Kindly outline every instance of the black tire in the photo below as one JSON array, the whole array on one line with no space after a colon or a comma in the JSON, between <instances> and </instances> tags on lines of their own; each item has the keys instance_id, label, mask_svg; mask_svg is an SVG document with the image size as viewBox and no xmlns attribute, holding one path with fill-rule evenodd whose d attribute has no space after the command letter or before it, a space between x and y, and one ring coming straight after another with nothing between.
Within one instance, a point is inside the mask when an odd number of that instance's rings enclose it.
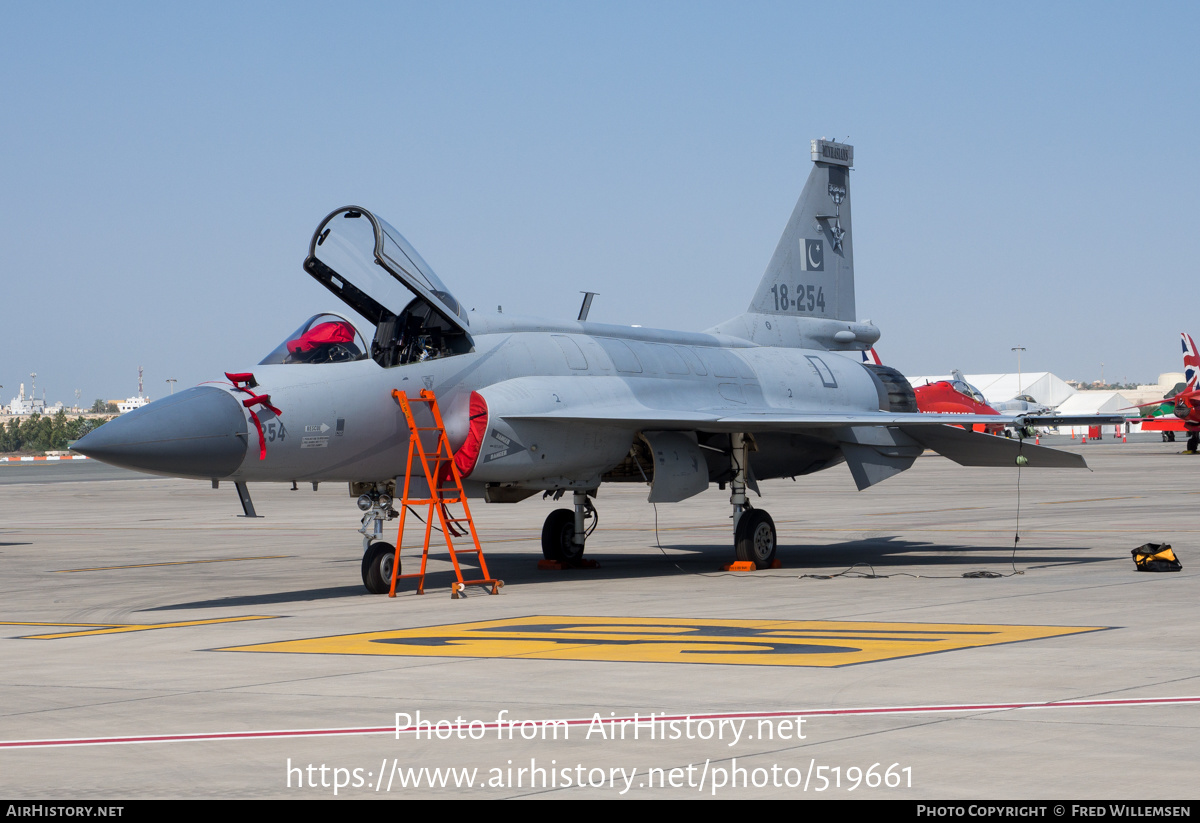
<instances>
[{"instance_id":1,"label":"black tire","mask_svg":"<svg viewBox=\"0 0 1200 823\"><path fill-rule=\"evenodd\" d=\"M1200 444L1200 432L1189 433L1186 447L1189 452L1196 452Z\"/></svg>"},{"instance_id":2,"label":"black tire","mask_svg":"<svg viewBox=\"0 0 1200 823\"><path fill-rule=\"evenodd\" d=\"M559 509L551 512L544 523L541 539L544 559L566 563L578 563L583 557L583 547L572 543L575 533L575 518L573 510Z\"/></svg>"},{"instance_id":3,"label":"black tire","mask_svg":"<svg viewBox=\"0 0 1200 823\"><path fill-rule=\"evenodd\" d=\"M752 509L742 513L735 534L735 552L737 560L754 562L757 568L769 568L776 557L777 540L776 531L772 518L764 510Z\"/></svg>"},{"instance_id":4,"label":"black tire","mask_svg":"<svg viewBox=\"0 0 1200 823\"><path fill-rule=\"evenodd\" d=\"M368 592L372 594L389 594L391 587L392 566L395 561L395 548L392 544L385 542L373 542L363 557L362 564L362 580Z\"/></svg>"}]
</instances>

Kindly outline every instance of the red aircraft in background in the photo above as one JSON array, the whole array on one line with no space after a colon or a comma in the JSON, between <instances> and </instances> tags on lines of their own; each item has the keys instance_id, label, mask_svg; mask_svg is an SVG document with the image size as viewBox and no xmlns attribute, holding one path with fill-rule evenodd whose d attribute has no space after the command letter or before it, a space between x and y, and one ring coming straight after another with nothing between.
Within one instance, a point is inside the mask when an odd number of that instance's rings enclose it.
<instances>
[{"instance_id":1,"label":"red aircraft in background","mask_svg":"<svg viewBox=\"0 0 1200 823\"><path fill-rule=\"evenodd\" d=\"M1200 446L1200 389L1197 384L1200 373L1200 354L1192 337L1186 333L1181 333L1186 382L1180 391L1159 401L1143 404L1138 404L1137 408L1158 407L1159 412L1151 412L1152 416L1141 420L1143 431L1160 431L1170 433L1184 430L1189 433L1185 454L1195 454Z\"/></svg>"},{"instance_id":2,"label":"red aircraft in background","mask_svg":"<svg viewBox=\"0 0 1200 823\"><path fill-rule=\"evenodd\" d=\"M968 413L986 415L999 415L998 411L989 406L980 392L960 377L961 373L955 371L953 375L954 379L935 382L913 387L918 408L920 412L941 413ZM1004 431L1004 424L973 424L973 431L1000 434Z\"/></svg>"},{"instance_id":3,"label":"red aircraft in background","mask_svg":"<svg viewBox=\"0 0 1200 823\"><path fill-rule=\"evenodd\" d=\"M999 415L998 411L987 404L986 400L980 391L965 381L961 372L955 369L950 380L944 380L913 387L918 411L928 413L961 413L987 415ZM975 424L971 427L974 431L992 434L1002 434L1005 427L999 424ZM872 347L870 354L876 364L882 365L877 353Z\"/></svg>"}]
</instances>

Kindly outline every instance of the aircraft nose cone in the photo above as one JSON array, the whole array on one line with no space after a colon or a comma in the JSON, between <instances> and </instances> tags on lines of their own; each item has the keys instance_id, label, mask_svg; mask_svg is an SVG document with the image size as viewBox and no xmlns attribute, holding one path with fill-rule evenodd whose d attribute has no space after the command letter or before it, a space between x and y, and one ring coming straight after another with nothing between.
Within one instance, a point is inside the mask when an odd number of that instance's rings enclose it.
<instances>
[{"instance_id":1,"label":"aircraft nose cone","mask_svg":"<svg viewBox=\"0 0 1200 823\"><path fill-rule=\"evenodd\" d=\"M116 418L87 434L74 445L74 451L113 465L163 475L202 478L226 478L241 465L247 450L247 420L240 403L226 391L212 386L199 386L161 399Z\"/></svg>"}]
</instances>

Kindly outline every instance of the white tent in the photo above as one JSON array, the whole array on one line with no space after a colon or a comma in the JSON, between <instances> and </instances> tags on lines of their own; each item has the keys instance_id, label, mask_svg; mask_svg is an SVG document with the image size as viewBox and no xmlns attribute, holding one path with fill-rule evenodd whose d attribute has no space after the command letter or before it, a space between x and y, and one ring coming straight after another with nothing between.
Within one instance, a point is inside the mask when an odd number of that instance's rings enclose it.
<instances>
[{"instance_id":1,"label":"white tent","mask_svg":"<svg viewBox=\"0 0 1200 823\"><path fill-rule=\"evenodd\" d=\"M1058 413L1076 415L1113 414L1127 415L1127 409L1133 405L1124 395L1115 391L1082 391L1075 394L1062 403L1056 410ZM1088 427L1071 427L1063 426L1058 429L1059 434L1073 434L1079 437L1088 433ZM1101 427L1105 438L1118 435L1125 429L1123 425Z\"/></svg>"}]
</instances>

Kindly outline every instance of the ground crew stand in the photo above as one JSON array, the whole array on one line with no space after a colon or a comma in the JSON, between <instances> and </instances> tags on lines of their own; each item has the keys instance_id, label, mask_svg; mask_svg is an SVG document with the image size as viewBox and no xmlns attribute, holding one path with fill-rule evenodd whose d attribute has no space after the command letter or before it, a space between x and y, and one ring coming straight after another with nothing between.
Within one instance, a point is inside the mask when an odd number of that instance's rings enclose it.
<instances>
[{"instance_id":1,"label":"ground crew stand","mask_svg":"<svg viewBox=\"0 0 1200 823\"><path fill-rule=\"evenodd\" d=\"M446 432L434 392L421 389L419 399L411 400L401 389L392 391L403 412L410 432L408 453L398 530L389 596L394 598L398 579L419 578L417 593L424 594L424 582L435 513L440 523L457 579L452 586L452 597L456 599L467 585L491 586L491 594L497 594L504 581L490 578L482 548L469 509L461 478ZM425 530L420 572L400 575L400 555L407 514L411 505L426 505ZM457 554L477 554L482 579L464 580ZM430 497L411 497L414 462L414 456L419 458L419 464L430 493ZM418 425L412 407L416 404L426 404L434 423L432 427ZM455 550L453 536L462 537L469 533L475 548ZM421 437L422 433L435 433L437 445L432 455L427 452ZM462 506L462 517L451 516L450 505ZM466 524L466 531L461 530L462 524Z\"/></svg>"}]
</instances>

